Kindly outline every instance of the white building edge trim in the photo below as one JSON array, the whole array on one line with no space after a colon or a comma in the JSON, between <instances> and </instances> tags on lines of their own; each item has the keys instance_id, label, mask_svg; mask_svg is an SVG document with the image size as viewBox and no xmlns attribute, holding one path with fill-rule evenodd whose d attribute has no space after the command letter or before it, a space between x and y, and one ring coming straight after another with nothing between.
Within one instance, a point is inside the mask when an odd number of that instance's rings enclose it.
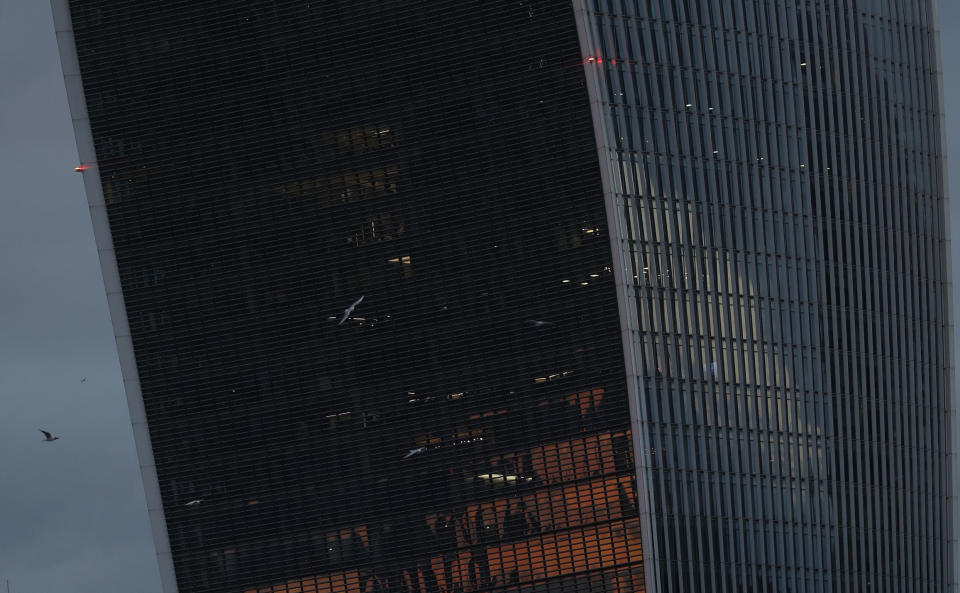
<instances>
[{"instance_id":1,"label":"white building edge trim","mask_svg":"<svg viewBox=\"0 0 960 593\"><path fill-rule=\"evenodd\" d=\"M587 67L585 73L600 168L607 226L611 242L612 261L620 320L620 328L627 374L626 382L629 404L632 441L637 479L638 504L641 532L644 579L647 593L657 593L661 590L658 567L654 521L650 451L646 421L645 390L643 380L643 367L636 346L639 342L640 327L631 266L628 260L631 256L624 220L612 182L610 156L615 143L611 141L613 134L606 113L603 90L606 86L602 80L603 68ZM587 58L598 55L600 45L597 40L587 0L573 0L582 60L587 64Z\"/></svg>"},{"instance_id":2,"label":"white building edge trim","mask_svg":"<svg viewBox=\"0 0 960 593\"><path fill-rule=\"evenodd\" d=\"M133 347L100 178L81 77L68 0L51 0L53 19L72 123L81 164L88 167L82 174L112 323L137 452L159 567L163 593L177 593L177 586L159 485Z\"/></svg>"}]
</instances>

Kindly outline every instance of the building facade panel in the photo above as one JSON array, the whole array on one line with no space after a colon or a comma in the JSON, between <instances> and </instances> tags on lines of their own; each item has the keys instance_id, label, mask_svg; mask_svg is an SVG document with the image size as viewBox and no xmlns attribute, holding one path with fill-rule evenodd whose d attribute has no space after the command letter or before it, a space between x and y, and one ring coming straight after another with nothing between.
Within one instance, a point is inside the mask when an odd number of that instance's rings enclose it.
<instances>
[{"instance_id":1,"label":"building facade panel","mask_svg":"<svg viewBox=\"0 0 960 593\"><path fill-rule=\"evenodd\" d=\"M70 7L97 159L88 165L101 179L180 592L429 591L627 592L644 590L629 418L607 227L572 6L551 2L301 1L188 2L73 0Z\"/></svg>"},{"instance_id":2,"label":"building facade panel","mask_svg":"<svg viewBox=\"0 0 960 593\"><path fill-rule=\"evenodd\" d=\"M945 194L934 15L932 2L800 1L772 2L685 2L584 0L577 3L592 105L602 123L596 129L607 198L619 211L613 224L615 260L622 254L621 285L633 310L620 318L634 325L627 348L638 352L628 373L640 401L638 423L648 439L637 452L641 489L648 491L651 538L645 541L650 591L953 591L952 355Z\"/></svg>"}]
</instances>

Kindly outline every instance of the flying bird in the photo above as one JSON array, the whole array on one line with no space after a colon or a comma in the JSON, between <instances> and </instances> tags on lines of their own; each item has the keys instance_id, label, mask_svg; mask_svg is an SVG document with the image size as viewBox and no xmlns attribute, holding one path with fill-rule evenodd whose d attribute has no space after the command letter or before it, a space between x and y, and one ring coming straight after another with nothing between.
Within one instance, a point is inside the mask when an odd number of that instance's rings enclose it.
<instances>
[{"instance_id":1,"label":"flying bird","mask_svg":"<svg viewBox=\"0 0 960 593\"><path fill-rule=\"evenodd\" d=\"M527 320L527 322L535 327L542 327L550 325L554 325L554 323L553 322L538 320Z\"/></svg>"},{"instance_id":2,"label":"flying bird","mask_svg":"<svg viewBox=\"0 0 960 593\"><path fill-rule=\"evenodd\" d=\"M358 305L364 300L364 294L355 301L344 311L342 316L338 324L341 325L348 319L350 315L356 307Z\"/></svg>"},{"instance_id":3,"label":"flying bird","mask_svg":"<svg viewBox=\"0 0 960 593\"><path fill-rule=\"evenodd\" d=\"M201 504L203 500L201 499L195 499L186 503L185 506L189 507L193 507L197 506Z\"/></svg>"},{"instance_id":4,"label":"flying bird","mask_svg":"<svg viewBox=\"0 0 960 593\"><path fill-rule=\"evenodd\" d=\"M80 383L82 383L86 382L87 378L86 377L82 377L80 381Z\"/></svg>"},{"instance_id":5,"label":"flying bird","mask_svg":"<svg viewBox=\"0 0 960 593\"><path fill-rule=\"evenodd\" d=\"M42 429L38 429L43 433L45 439L42 439L46 442L52 442L59 439L61 437L54 436L49 432Z\"/></svg>"},{"instance_id":6,"label":"flying bird","mask_svg":"<svg viewBox=\"0 0 960 593\"><path fill-rule=\"evenodd\" d=\"M421 446L414 449L409 450L409 452L402 459L406 459L412 456L423 453L427 450L425 446Z\"/></svg>"}]
</instances>

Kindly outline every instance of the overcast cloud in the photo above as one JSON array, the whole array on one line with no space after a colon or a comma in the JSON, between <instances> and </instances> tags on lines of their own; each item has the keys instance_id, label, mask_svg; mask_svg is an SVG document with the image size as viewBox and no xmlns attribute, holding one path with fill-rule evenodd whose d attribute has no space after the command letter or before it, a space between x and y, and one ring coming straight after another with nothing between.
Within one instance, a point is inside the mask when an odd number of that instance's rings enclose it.
<instances>
[{"instance_id":1,"label":"overcast cloud","mask_svg":"<svg viewBox=\"0 0 960 593\"><path fill-rule=\"evenodd\" d=\"M133 441L91 228L80 177L71 170L77 160L48 0L0 0L0 592L5 578L10 580L12 593L108 593L160 593L160 587ZM960 159L960 69L960 0L941 0L949 152L954 172ZM63 437L55 443L41 443L41 426ZM953 208L955 245L960 245L959 206ZM960 190L960 182L954 174L954 195ZM954 256L956 278L960 257Z\"/></svg>"},{"instance_id":2,"label":"overcast cloud","mask_svg":"<svg viewBox=\"0 0 960 593\"><path fill-rule=\"evenodd\" d=\"M104 592L160 593L160 586L130 426L89 217L79 175L71 171L77 159L48 1L44 0L3 0L0 4L0 579L9 579L12 593ZM63 437L52 444L41 442L40 426Z\"/></svg>"}]
</instances>

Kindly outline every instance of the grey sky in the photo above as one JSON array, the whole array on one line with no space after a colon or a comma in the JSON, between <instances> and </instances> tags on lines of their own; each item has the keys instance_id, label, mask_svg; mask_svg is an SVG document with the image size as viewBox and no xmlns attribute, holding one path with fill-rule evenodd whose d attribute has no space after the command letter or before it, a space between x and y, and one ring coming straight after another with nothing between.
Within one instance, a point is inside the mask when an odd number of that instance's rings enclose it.
<instances>
[{"instance_id":1,"label":"grey sky","mask_svg":"<svg viewBox=\"0 0 960 593\"><path fill-rule=\"evenodd\" d=\"M77 159L48 1L44 0L5 0L0 3L0 361L0 578L10 578L12 593L58 592L95 593L111 592L160 593L160 587L130 427L88 213L79 175L71 171ZM62 436L62 440L43 444L40 426Z\"/></svg>"},{"instance_id":2,"label":"grey sky","mask_svg":"<svg viewBox=\"0 0 960 593\"><path fill-rule=\"evenodd\" d=\"M47 0L3 0L0 4L0 584L10 578L12 593L66 592L77 593L160 593L159 581L125 400L80 176L72 172L77 157ZM960 1L941 0L950 171L960 171L960 67ZM63 437L55 443L41 443L40 426ZM953 207L955 245L960 245L960 206ZM960 257L954 254L954 278L960 278ZM953 194L960 190L960 176L953 175Z\"/></svg>"}]
</instances>

